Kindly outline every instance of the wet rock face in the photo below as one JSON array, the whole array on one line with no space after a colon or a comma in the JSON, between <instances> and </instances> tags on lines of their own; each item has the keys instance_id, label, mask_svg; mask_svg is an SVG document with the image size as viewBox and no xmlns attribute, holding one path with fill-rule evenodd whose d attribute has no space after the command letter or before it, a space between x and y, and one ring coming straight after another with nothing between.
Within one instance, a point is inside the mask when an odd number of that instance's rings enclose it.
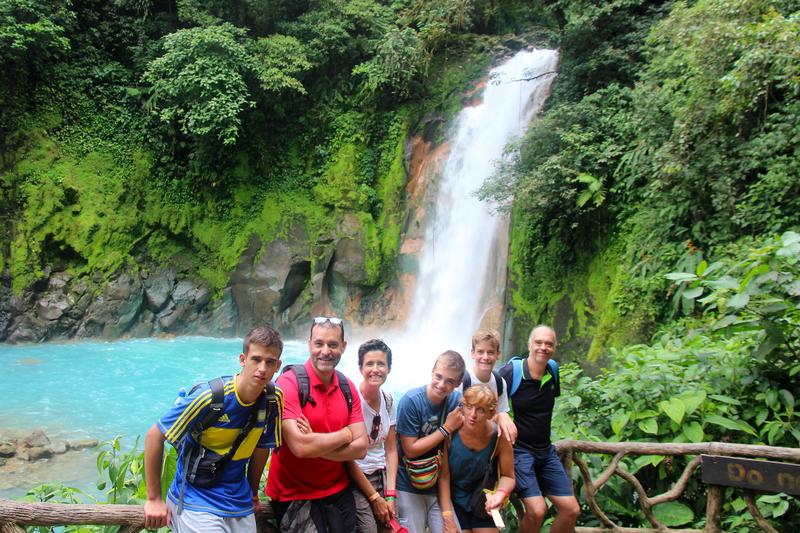
<instances>
[{"instance_id":1,"label":"wet rock face","mask_svg":"<svg viewBox=\"0 0 800 533\"><path fill-rule=\"evenodd\" d=\"M102 337L113 339L126 336L141 337L162 334L191 334L241 336L257 325L272 323L286 338L305 333L312 314L340 315L352 322L373 322L376 317L384 317L386 309L370 282L365 266L366 233L356 214L345 214L328 234L310 236L299 222L282 236L266 243L253 234L226 287L216 295L204 279L192 278L189 267L141 265L119 272L107 280L100 278L75 278L67 272L46 272L46 277L17 297L11 293L8 278L0 288L0 342L38 342L57 339Z\"/></svg>"}]
</instances>

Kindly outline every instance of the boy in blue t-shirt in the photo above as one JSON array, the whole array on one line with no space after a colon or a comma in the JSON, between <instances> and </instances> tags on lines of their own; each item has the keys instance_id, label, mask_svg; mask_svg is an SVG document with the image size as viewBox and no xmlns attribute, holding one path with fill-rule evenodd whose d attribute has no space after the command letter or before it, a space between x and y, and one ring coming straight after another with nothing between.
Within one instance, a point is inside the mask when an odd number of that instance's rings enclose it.
<instances>
[{"instance_id":1,"label":"boy in blue t-shirt","mask_svg":"<svg viewBox=\"0 0 800 533\"><path fill-rule=\"evenodd\" d=\"M283 344L279 334L269 326L261 326L248 333L243 342L243 353L238 356L241 370L237 375L224 377L224 397L222 415L201 433L197 444L190 433L194 424L204 419L210 408L212 393L208 384L201 385L188 396L179 398L173 407L153 425L145 437L145 474L147 493L145 508L145 528L152 529L170 525L175 533L195 531L221 531L256 532L254 512L259 505L258 488L270 449L281 444L280 420L283 402L281 391L276 388L274 407L266 403L265 389L279 367ZM186 454L198 445L223 456L231 449L252 417L251 428L242 438L231 459L211 486L201 487L185 481ZM166 502L162 499L160 478L165 440L179 450L176 474L169 489ZM190 439L191 446L180 446L184 439Z\"/></svg>"},{"instance_id":2,"label":"boy in blue t-shirt","mask_svg":"<svg viewBox=\"0 0 800 533\"><path fill-rule=\"evenodd\" d=\"M463 423L463 417L458 405L462 395L456 389L461 383L465 370L464 360L456 351L448 350L438 357L431 374L431 382L427 385L413 389L404 395L399 404L397 414L398 453L399 459L397 483L397 516L405 520L409 533L424 533L426 523L433 533L442 533L447 522L454 531L455 523L451 511L444 517L439 507L435 481L430 488L422 489L413 486L406 460L421 460L436 456L448 435L460 428Z\"/></svg>"}]
</instances>

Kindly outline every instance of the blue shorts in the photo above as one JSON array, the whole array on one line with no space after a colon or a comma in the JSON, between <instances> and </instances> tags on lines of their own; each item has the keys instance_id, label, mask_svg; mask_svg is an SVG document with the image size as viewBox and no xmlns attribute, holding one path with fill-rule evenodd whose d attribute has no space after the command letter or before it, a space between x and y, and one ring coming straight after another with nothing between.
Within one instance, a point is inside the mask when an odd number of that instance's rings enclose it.
<instances>
[{"instance_id":1,"label":"blue shorts","mask_svg":"<svg viewBox=\"0 0 800 533\"><path fill-rule=\"evenodd\" d=\"M572 483L556 453L554 445L547 449L533 452L515 447L514 452L516 484L515 493L522 499L541 496L573 496Z\"/></svg>"}]
</instances>

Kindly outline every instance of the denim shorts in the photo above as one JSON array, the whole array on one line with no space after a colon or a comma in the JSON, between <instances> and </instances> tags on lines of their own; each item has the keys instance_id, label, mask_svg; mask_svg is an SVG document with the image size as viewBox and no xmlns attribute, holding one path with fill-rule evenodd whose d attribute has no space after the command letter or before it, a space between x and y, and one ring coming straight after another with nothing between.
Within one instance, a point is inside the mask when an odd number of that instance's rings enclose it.
<instances>
[{"instance_id":1,"label":"denim shorts","mask_svg":"<svg viewBox=\"0 0 800 533\"><path fill-rule=\"evenodd\" d=\"M534 451L525 450L514 448L516 485L515 492L522 499L540 496L573 496L572 483L556 453L554 445L547 449Z\"/></svg>"}]
</instances>

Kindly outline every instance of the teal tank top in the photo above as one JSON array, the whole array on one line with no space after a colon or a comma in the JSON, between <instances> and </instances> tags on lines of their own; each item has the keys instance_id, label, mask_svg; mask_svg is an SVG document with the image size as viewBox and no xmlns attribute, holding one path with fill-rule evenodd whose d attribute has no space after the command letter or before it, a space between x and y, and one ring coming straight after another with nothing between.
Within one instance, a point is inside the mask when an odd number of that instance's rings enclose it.
<instances>
[{"instance_id":1,"label":"teal tank top","mask_svg":"<svg viewBox=\"0 0 800 533\"><path fill-rule=\"evenodd\" d=\"M469 503L478 486L483 480L489 465L489 459L495 448L498 436L496 428L487 446L479 451L474 451L467 448L460 437L460 432L456 432L453 436L448 455L450 473L451 499L465 510L472 511Z\"/></svg>"}]
</instances>

